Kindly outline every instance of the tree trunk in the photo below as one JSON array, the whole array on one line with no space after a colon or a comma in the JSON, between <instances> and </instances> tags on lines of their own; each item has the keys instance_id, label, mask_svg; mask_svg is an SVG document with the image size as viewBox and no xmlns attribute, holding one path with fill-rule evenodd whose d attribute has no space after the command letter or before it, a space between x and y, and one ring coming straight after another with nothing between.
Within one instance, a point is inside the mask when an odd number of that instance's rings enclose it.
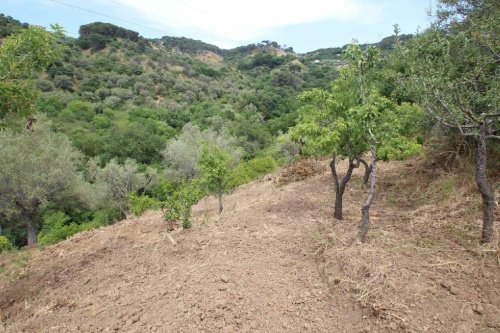
<instances>
[{"instance_id":1,"label":"tree trunk","mask_svg":"<svg viewBox=\"0 0 500 333\"><path fill-rule=\"evenodd\" d=\"M376 188L376 176L377 178L376 170L377 172L376 166L377 158L376 154L376 150L373 146L371 149L372 159L371 167L370 186L367 199L362 206L361 211L362 213L360 229L357 236L357 240L360 242L364 242L367 234L370 227L370 216L369 212L371 205L373 201Z\"/></svg>"},{"instance_id":2,"label":"tree trunk","mask_svg":"<svg viewBox=\"0 0 500 333\"><path fill-rule=\"evenodd\" d=\"M223 203L222 199L223 195L222 185L222 181L219 181L218 184L218 197L219 209L219 213L220 215L223 211Z\"/></svg>"},{"instance_id":3,"label":"tree trunk","mask_svg":"<svg viewBox=\"0 0 500 333\"><path fill-rule=\"evenodd\" d=\"M366 186L368 183L368 182L370 175L372 171L372 165L368 165L368 164L365 160L361 159L360 158L360 162L364 165L365 169L365 172L363 178L363 182Z\"/></svg>"},{"instance_id":4,"label":"tree trunk","mask_svg":"<svg viewBox=\"0 0 500 333\"><path fill-rule=\"evenodd\" d=\"M129 208L126 208L120 205L119 208L120 212L122 213L122 217L126 219L128 219L130 217L130 213L128 209Z\"/></svg>"},{"instance_id":5,"label":"tree trunk","mask_svg":"<svg viewBox=\"0 0 500 333\"><path fill-rule=\"evenodd\" d=\"M32 247L36 246L37 242L37 232L35 223L31 218L27 223L27 237L28 247Z\"/></svg>"},{"instance_id":6,"label":"tree trunk","mask_svg":"<svg viewBox=\"0 0 500 333\"><path fill-rule=\"evenodd\" d=\"M486 135L487 130L485 123L480 123L480 129L479 136L477 140L476 180L477 185L482 197L483 205L483 220L482 237L481 242L486 243L491 242L493 237L494 209L494 194L488 182L486 171L487 167L487 158Z\"/></svg>"},{"instance_id":7,"label":"tree trunk","mask_svg":"<svg viewBox=\"0 0 500 333\"><path fill-rule=\"evenodd\" d=\"M339 180L336 168L336 155L334 155L330 163L330 167L334 181L335 189L335 201L334 218L341 220L343 219L343 197L347 183L348 183L352 175L353 170L358 167L360 162L358 158L354 159L350 158L347 172L343 179L339 183Z\"/></svg>"}]
</instances>

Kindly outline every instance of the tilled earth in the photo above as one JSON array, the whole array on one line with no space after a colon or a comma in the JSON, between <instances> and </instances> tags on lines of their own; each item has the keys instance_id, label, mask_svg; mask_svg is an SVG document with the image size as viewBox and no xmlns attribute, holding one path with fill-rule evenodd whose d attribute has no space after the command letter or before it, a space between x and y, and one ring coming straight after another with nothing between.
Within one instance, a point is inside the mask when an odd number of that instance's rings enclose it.
<instances>
[{"instance_id":1,"label":"tilled earth","mask_svg":"<svg viewBox=\"0 0 500 333\"><path fill-rule=\"evenodd\" d=\"M396 209L381 199L373 208L374 227L365 245L353 244L364 188L359 184L362 170L358 170L345 198L345 222L333 222L333 194L330 175L326 172L303 181L279 187L270 179L242 186L225 198L225 212L218 216L216 202L210 198L202 200L193 211L193 228L167 233L161 212L151 212L108 227L80 234L56 245L32 251L29 263L14 281L0 283L0 332L387 332L500 332L500 274L495 248L479 253L459 250L464 247L449 240L436 240L423 246L414 246L413 240L423 238L410 227L420 219L411 214L409 208ZM392 164L381 168L381 180L398 171ZM458 250L448 251L451 245Z\"/></svg>"}]
</instances>

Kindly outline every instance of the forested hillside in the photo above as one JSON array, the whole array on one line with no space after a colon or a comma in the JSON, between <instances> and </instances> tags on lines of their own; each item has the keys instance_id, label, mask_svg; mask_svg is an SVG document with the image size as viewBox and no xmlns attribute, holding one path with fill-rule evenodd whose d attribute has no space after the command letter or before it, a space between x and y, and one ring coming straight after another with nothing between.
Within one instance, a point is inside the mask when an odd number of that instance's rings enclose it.
<instances>
[{"instance_id":1,"label":"forested hillside","mask_svg":"<svg viewBox=\"0 0 500 333\"><path fill-rule=\"evenodd\" d=\"M71 231L61 231L54 241L80 229L112 221L129 213L127 194L136 195L150 203L146 206L156 207L178 187L179 176L195 177L198 173L196 164L202 140L217 141L232 152L231 168L235 170L230 184L224 186L229 189L291 160L298 152L296 145L283 135L295 123L300 102L296 96L305 89L315 87L328 87L338 74L337 67L341 61L334 59L319 64L288 49L284 50L275 42L266 41L229 50L222 50L215 46L186 38L164 37L160 39L145 39L136 32L110 24L97 22L81 26L79 38L70 38L60 33L50 46L54 52L43 66L14 79L28 88L23 95L2 99L2 128L13 129L25 126L14 111L12 100L18 101L24 115L32 114L30 125L36 130L28 136L53 135L42 131L68 136L72 149L82 153L75 166L84 177L84 183L94 185L97 181L97 174L91 174L89 163L99 168L118 167L123 174L120 180L126 183L127 172L155 174L147 191L140 185L126 189L127 193L117 194L118 189L111 189L107 199L98 204L88 201L92 194L75 194L65 200L43 199L37 194L40 204L28 215L37 216L35 230L50 230L72 226ZM2 231L16 246L23 246L26 241L26 223L14 222L24 214L3 208ZM14 38L24 32L29 39L30 26L2 15L1 20L2 38ZM117 181L99 178L108 187ZM164 173L178 176L165 178ZM27 44L27 48L39 47ZM43 35L38 30L37 38Z\"/></svg>"},{"instance_id":2,"label":"forested hillside","mask_svg":"<svg viewBox=\"0 0 500 333\"><path fill-rule=\"evenodd\" d=\"M1 177L0 223L2 240L6 247L54 243L80 231L112 223L131 214L139 215L147 209L164 209L168 228L189 227L191 207L207 194L219 197L219 211L224 211L223 196L238 186L305 156L330 157L335 195L334 218L342 220L342 199L354 169L364 166L368 195L362 207L362 225L357 241L364 242L370 223L370 207L377 192L377 162L442 153L430 143L438 141L437 147L451 147L450 160L476 158L476 180L483 202L482 242L493 240L495 189L489 179L498 165L487 155L497 156L498 122L498 55L495 31L498 27L498 5L489 1L478 3L443 1L432 27L416 35L400 35L396 25L394 34L373 45L357 43L300 54L269 40L232 49L223 49L205 42L182 37L145 38L138 33L109 23L95 22L80 26L78 38L67 37L62 27L55 25L50 32L3 15L0 19L2 44L0 51L0 137L4 145L0 153ZM347 173L342 177L334 166L342 159L349 160ZM474 153L464 157L464 145Z\"/></svg>"}]
</instances>

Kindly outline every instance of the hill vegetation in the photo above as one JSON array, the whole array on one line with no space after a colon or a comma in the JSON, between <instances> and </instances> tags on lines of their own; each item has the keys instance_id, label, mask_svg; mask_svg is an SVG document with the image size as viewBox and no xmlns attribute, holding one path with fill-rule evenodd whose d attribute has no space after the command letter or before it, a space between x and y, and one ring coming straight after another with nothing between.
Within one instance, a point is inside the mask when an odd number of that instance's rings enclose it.
<instances>
[{"instance_id":1,"label":"hill vegetation","mask_svg":"<svg viewBox=\"0 0 500 333\"><path fill-rule=\"evenodd\" d=\"M0 50L0 111L3 142L9 142L0 151L2 163L0 213L1 232L14 246L35 245L38 238L56 241L79 231L98 226L149 208L163 207L172 226L179 222L188 228L191 206L209 193L216 193L223 211L223 195L243 183L306 155L333 155L331 166L336 192L335 217L342 219L342 197L353 169L365 165L365 181L370 180L370 192L363 209L365 230L369 222L369 209L375 192L377 161L405 158L422 150L437 126L454 127L467 143L477 142L477 181L484 203L483 242L490 242L493 236L494 192L489 181L487 155L498 149L496 144L487 142L498 139L498 49L493 37L498 25L498 5L490 1L456 3L443 0L436 20L430 29L415 36L395 34L374 45L353 44L339 48L322 49L302 55L271 40L227 50L196 40L166 36L159 39L146 39L136 32L107 23L97 22L81 26L78 38L67 37L57 24L51 32L2 16L0 21L3 41ZM339 179L335 166L338 158L350 160L346 178ZM54 171L69 170L60 178L50 173ZM63 151L63 162L53 153ZM465 77L471 83L464 86L461 79Z\"/></svg>"},{"instance_id":2,"label":"hill vegetation","mask_svg":"<svg viewBox=\"0 0 500 333\"><path fill-rule=\"evenodd\" d=\"M421 332L498 332L500 325L498 206L500 172L499 56L500 2L493 0L440 0L431 27L414 35L400 35L396 24L394 35L370 45L353 44L301 54L270 40L226 50L200 41L182 37L144 38L134 31L99 21L81 26L79 38L69 38L57 24L50 31L0 15L0 330L78 332L111 331L162 332L167 327L173 331Z\"/></svg>"}]
</instances>

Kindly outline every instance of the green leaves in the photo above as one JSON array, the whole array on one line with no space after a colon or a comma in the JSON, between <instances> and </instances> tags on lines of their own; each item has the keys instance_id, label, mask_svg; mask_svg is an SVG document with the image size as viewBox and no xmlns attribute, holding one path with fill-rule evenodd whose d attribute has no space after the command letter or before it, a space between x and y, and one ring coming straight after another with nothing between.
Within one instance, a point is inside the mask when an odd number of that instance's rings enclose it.
<instances>
[{"instance_id":1,"label":"green leaves","mask_svg":"<svg viewBox=\"0 0 500 333\"><path fill-rule=\"evenodd\" d=\"M203 185L206 186L209 192L215 192L224 191L227 187L229 179L231 156L220 148L216 146L209 146L205 144L198 164L200 171L200 178Z\"/></svg>"},{"instance_id":2,"label":"green leaves","mask_svg":"<svg viewBox=\"0 0 500 333\"><path fill-rule=\"evenodd\" d=\"M191 214L192 206L198 202L205 194L200 183L200 180L195 178L190 180L182 180L178 185L176 190L170 195L169 195L165 201L166 210L164 218L167 222L171 223L179 221L182 223L183 228L188 229L191 225L190 216Z\"/></svg>"},{"instance_id":3,"label":"green leaves","mask_svg":"<svg viewBox=\"0 0 500 333\"><path fill-rule=\"evenodd\" d=\"M5 38L0 47L0 119L5 117L9 113L16 115L21 115L25 116L29 114L36 95L34 87L24 79L31 79L41 71L47 67L50 63L61 56L62 52L58 40L62 33L59 26L54 28L58 28L55 33L50 33L39 27L33 26L26 29L21 29L17 33Z\"/></svg>"},{"instance_id":4,"label":"green leaves","mask_svg":"<svg viewBox=\"0 0 500 333\"><path fill-rule=\"evenodd\" d=\"M340 157L355 158L362 155L369 150L370 145L376 146L380 151L378 155L385 160L396 158L403 158L418 151L419 146L416 142L418 124L422 122L423 114L419 108L408 104L398 105L387 98L380 95L376 89L374 79L379 75L377 65L379 61L379 50L372 48L363 50L355 43L347 48L344 55L345 59L349 61L348 65L341 69L341 75L333 84L331 92L318 89L311 90L300 95L299 99L308 104L299 110L299 119L297 125L290 129L291 138L304 144L303 152L313 155L335 154Z\"/></svg>"},{"instance_id":5,"label":"green leaves","mask_svg":"<svg viewBox=\"0 0 500 333\"><path fill-rule=\"evenodd\" d=\"M477 126L488 113L497 114L500 92L498 64L500 51L497 33L500 28L500 15L498 1L488 0L480 1L441 1L443 5L438 12L438 18L432 26L409 42L396 48L396 54L407 70L401 79L408 92L436 118L441 122L456 127L470 128L471 125Z\"/></svg>"}]
</instances>

